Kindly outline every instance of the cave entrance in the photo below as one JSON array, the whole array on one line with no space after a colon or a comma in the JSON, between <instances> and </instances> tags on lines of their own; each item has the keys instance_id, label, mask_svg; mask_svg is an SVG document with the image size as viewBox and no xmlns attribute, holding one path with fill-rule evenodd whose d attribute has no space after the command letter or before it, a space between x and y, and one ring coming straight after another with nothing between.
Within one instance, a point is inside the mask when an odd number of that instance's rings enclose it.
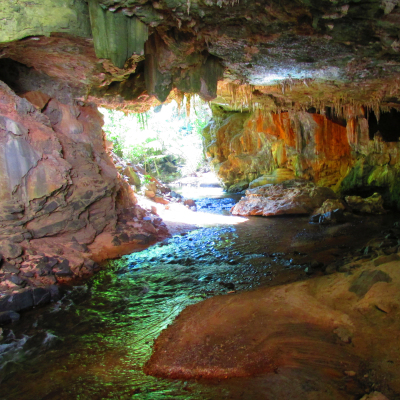
<instances>
[{"instance_id":1,"label":"cave entrance","mask_svg":"<svg viewBox=\"0 0 400 400\"><path fill-rule=\"evenodd\" d=\"M208 104L196 96L188 96L179 104L174 100L169 103L153 107L143 114L135 113L125 114L121 111L100 109L104 116L105 123L104 128L107 138L113 145L113 152L127 163L139 166L144 171L142 179L145 181L149 179L148 175L168 184L184 177L195 177L200 173L208 172L209 168L204 155L202 131L211 119L211 110Z\"/></svg>"},{"instance_id":2,"label":"cave entrance","mask_svg":"<svg viewBox=\"0 0 400 400\"><path fill-rule=\"evenodd\" d=\"M385 142L398 142L400 135L400 112L392 108L389 112L382 112L378 120L374 112L370 110L368 117L369 131L369 135L370 141L374 139L375 135L379 133L382 138Z\"/></svg>"},{"instance_id":3,"label":"cave entrance","mask_svg":"<svg viewBox=\"0 0 400 400\"><path fill-rule=\"evenodd\" d=\"M220 203L219 198L225 197L219 180L205 159L202 131L210 121L212 115L210 106L197 96L187 96L180 105L174 100L169 103L156 106L141 114L105 109L100 109L104 116L105 123L103 127L108 141L112 142L113 148L111 153L118 170L137 193L138 204L144 208L155 210L166 223L181 224L191 224L199 226L224 225L235 225L246 221L246 218L231 216L228 211L234 204L234 200L231 205L228 198ZM211 208L214 212L208 212Z\"/></svg>"}]
</instances>

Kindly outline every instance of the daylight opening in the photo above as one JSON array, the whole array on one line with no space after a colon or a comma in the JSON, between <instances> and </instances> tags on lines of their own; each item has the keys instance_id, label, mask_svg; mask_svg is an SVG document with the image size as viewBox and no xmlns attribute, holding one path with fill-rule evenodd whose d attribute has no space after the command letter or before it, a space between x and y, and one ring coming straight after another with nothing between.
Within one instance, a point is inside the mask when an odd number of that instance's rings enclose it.
<instances>
[{"instance_id":1,"label":"daylight opening","mask_svg":"<svg viewBox=\"0 0 400 400\"><path fill-rule=\"evenodd\" d=\"M109 149L119 172L137 193L139 205L156 213L166 222L191 224L199 226L240 223L247 219L225 215L207 214L192 200L204 197L218 197L223 195L223 189L217 177L210 168L204 154L202 131L211 119L211 108L196 95L184 99L181 105L174 101L154 107L142 114L125 114L118 110L100 109L104 116L104 129L108 142Z\"/></svg>"},{"instance_id":2,"label":"daylight opening","mask_svg":"<svg viewBox=\"0 0 400 400\"><path fill-rule=\"evenodd\" d=\"M196 172L204 172L209 169L203 152L202 131L211 118L211 111L209 105L196 96L189 100L185 99L181 106L175 101L155 107L144 113L138 114L133 113L126 115L120 111L100 109L104 116L104 128L108 141L112 143L112 151L119 157L130 164L137 165L145 171L144 175L153 176L165 183L170 183L184 177L196 175Z\"/></svg>"}]
</instances>

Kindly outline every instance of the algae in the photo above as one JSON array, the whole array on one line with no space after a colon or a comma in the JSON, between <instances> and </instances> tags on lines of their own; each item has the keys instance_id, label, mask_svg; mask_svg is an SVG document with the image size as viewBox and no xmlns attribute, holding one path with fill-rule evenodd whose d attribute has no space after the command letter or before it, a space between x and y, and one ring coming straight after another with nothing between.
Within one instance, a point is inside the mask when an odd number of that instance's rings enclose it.
<instances>
[{"instance_id":1,"label":"algae","mask_svg":"<svg viewBox=\"0 0 400 400\"><path fill-rule=\"evenodd\" d=\"M148 27L135 16L130 17L120 12L111 12L100 7L97 0L89 0L89 9L95 50L97 58L103 58L110 59L117 68L123 68L125 63L133 54L144 55L144 44L148 37Z\"/></svg>"}]
</instances>

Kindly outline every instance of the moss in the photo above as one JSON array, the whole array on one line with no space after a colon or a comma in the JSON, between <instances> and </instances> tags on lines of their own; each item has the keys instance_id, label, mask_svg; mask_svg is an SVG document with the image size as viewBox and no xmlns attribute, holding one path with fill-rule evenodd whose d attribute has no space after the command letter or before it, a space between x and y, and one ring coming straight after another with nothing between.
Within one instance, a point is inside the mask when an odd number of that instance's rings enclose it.
<instances>
[{"instance_id":1,"label":"moss","mask_svg":"<svg viewBox=\"0 0 400 400\"><path fill-rule=\"evenodd\" d=\"M143 24L137 17L129 17L119 12L114 13L102 9L98 4L97 0L89 0L89 4L90 18L92 29L95 50L97 58L105 58L109 59L119 68L123 68L126 60L134 54L144 54L144 44L148 36L148 30L147 25Z\"/></svg>"},{"instance_id":2,"label":"moss","mask_svg":"<svg viewBox=\"0 0 400 400\"><path fill-rule=\"evenodd\" d=\"M0 8L0 18L1 22L0 35L0 43L9 42L31 36L36 36L43 35L48 36L52 33L66 33L74 36L89 37L91 36L89 17L87 3L83 0L43 0L39 1L21 0L7 1L1 1Z\"/></svg>"},{"instance_id":3,"label":"moss","mask_svg":"<svg viewBox=\"0 0 400 400\"><path fill-rule=\"evenodd\" d=\"M390 192L390 200L392 207L400 211L400 184L394 184ZM396 181L398 182L400 177L397 177Z\"/></svg>"}]
</instances>

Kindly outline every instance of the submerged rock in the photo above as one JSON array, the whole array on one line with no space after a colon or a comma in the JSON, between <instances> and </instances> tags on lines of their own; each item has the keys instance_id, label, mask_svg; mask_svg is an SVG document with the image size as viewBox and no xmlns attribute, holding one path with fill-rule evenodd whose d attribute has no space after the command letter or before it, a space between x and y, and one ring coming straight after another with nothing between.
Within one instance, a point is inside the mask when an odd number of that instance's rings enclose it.
<instances>
[{"instance_id":1,"label":"submerged rock","mask_svg":"<svg viewBox=\"0 0 400 400\"><path fill-rule=\"evenodd\" d=\"M293 214L311 214L315 209L319 207L328 199L335 199L336 195L331 189L317 186L311 182L299 179L295 179L274 185L267 185L252 189L246 190L246 196L239 201L231 210L232 214L245 216L252 215L272 216L276 215Z\"/></svg>"},{"instance_id":2,"label":"submerged rock","mask_svg":"<svg viewBox=\"0 0 400 400\"><path fill-rule=\"evenodd\" d=\"M355 275L336 274L289 284L223 296L217 296L188 307L182 312L172 325L162 332L155 342L152 356L145 366L145 373L156 376L181 379L251 377L267 382L271 377L285 379L287 391L293 384L291 377L295 374L307 377L307 383L313 382L313 396L308 396L309 392L303 385L304 391L294 399L347 399L354 398L346 389L344 398L337 393L326 397L327 378L332 385L342 385L343 380L356 379L364 374L366 362L378 363L382 376L388 376L385 385L389 393L398 393L398 370L386 360L392 360L399 355L398 341L390 329L396 329L398 318L400 274L396 264L391 262L384 265L380 274L391 274L393 279L378 279L365 296L359 297L350 288L371 270L366 262ZM378 393L372 393L364 399L386 399ZM388 313L392 315L390 319L384 317ZM289 398L283 395L272 398ZM380 337L375 336L378 329Z\"/></svg>"}]
</instances>

